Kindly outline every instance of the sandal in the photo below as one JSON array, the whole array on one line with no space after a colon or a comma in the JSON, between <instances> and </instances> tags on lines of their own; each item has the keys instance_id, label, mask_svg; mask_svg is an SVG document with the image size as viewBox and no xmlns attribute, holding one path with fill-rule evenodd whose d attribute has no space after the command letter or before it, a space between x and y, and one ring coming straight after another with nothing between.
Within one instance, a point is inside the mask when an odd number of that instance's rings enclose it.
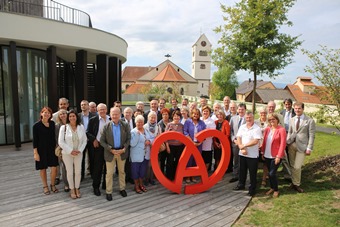
<instances>
[{"instance_id":1,"label":"sandal","mask_svg":"<svg viewBox=\"0 0 340 227\"><path fill-rule=\"evenodd\" d=\"M77 197L76 192L75 194L75 189L71 189L70 192L70 196L72 199L76 199Z\"/></svg>"},{"instance_id":2,"label":"sandal","mask_svg":"<svg viewBox=\"0 0 340 227\"><path fill-rule=\"evenodd\" d=\"M135 188L136 193L138 194L142 194L142 190L137 186Z\"/></svg>"},{"instance_id":3,"label":"sandal","mask_svg":"<svg viewBox=\"0 0 340 227\"><path fill-rule=\"evenodd\" d=\"M278 198L279 196L279 191L274 191L273 196L273 198Z\"/></svg>"},{"instance_id":4,"label":"sandal","mask_svg":"<svg viewBox=\"0 0 340 227\"><path fill-rule=\"evenodd\" d=\"M51 191L54 193L58 193L59 191L56 187L56 186L51 184L50 187L51 187Z\"/></svg>"},{"instance_id":5,"label":"sandal","mask_svg":"<svg viewBox=\"0 0 340 227\"><path fill-rule=\"evenodd\" d=\"M77 189L75 189L75 193L77 198L81 198L81 196L79 188Z\"/></svg>"},{"instance_id":6,"label":"sandal","mask_svg":"<svg viewBox=\"0 0 340 227\"><path fill-rule=\"evenodd\" d=\"M50 190L49 190L48 186L44 186L43 188L43 192L45 195L49 195L50 194Z\"/></svg>"},{"instance_id":7,"label":"sandal","mask_svg":"<svg viewBox=\"0 0 340 227\"><path fill-rule=\"evenodd\" d=\"M141 185L140 188L143 192L147 192L147 188L146 190L145 186Z\"/></svg>"},{"instance_id":8,"label":"sandal","mask_svg":"<svg viewBox=\"0 0 340 227\"><path fill-rule=\"evenodd\" d=\"M65 192L69 192L71 190L69 188L65 186L64 189Z\"/></svg>"},{"instance_id":9,"label":"sandal","mask_svg":"<svg viewBox=\"0 0 340 227\"><path fill-rule=\"evenodd\" d=\"M264 194L269 195L273 193L274 191L274 189L271 189Z\"/></svg>"}]
</instances>

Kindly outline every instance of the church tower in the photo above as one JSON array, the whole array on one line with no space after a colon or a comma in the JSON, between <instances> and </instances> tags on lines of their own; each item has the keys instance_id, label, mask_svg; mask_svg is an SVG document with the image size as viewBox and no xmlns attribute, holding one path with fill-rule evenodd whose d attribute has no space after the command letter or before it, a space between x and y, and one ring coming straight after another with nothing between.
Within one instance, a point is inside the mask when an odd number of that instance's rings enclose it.
<instances>
[{"instance_id":1,"label":"church tower","mask_svg":"<svg viewBox=\"0 0 340 227\"><path fill-rule=\"evenodd\" d=\"M208 91L210 83L211 65L211 56L210 54L212 45L211 44L205 35L203 33L192 47L192 77L196 79L198 83L197 86L197 96L208 96Z\"/></svg>"}]
</instances>

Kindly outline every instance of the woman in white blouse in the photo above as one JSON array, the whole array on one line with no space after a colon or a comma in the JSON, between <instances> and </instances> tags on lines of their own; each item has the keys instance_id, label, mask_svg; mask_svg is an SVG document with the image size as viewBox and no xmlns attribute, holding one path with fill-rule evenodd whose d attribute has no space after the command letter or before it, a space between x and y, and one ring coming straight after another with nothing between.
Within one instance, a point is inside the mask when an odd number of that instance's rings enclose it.
<instances>
[{"instance_id":1,"label":"woman in white blouse","mask_svg":"<svg viewBox=\"0 0 340 227\"><path fill-rule=\"evenodd\" d=\"M80 122L78 115L74 110L69 110L67 117L67 124L61 126L60 131L64 132L66 127L65 138L63 133L59 133L58 141L59 145L62 149L63 160L65 164L67 173L67 178L69 185L70 191L71 189L70 195L72 199L80 198L81 196L79 189L81 178L81 171L82 153L85 148L87 141L86 133L84 127Z\"/></svg>"}]
</instances>

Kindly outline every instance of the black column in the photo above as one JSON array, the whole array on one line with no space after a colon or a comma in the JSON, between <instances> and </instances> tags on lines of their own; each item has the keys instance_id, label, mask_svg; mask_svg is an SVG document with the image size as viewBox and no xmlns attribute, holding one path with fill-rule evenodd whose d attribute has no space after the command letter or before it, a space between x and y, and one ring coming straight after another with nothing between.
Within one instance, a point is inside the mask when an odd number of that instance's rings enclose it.
<instances>
[{"instance_id":1,"label":"black column","mask_svg":"<svg viewBox=\"0 0 340 227\"><path fill-rule=\"evenodd\" d=\"M80 50L76 52L76 68L75 73L76 71L75 80L75 91L76 99L74 104L77 108L77 111L80 112L81 110L80 106L80 102L85 99L87 100L88 98L88 94L87 67L87 51L81 50Z\"/></svg>"},{"instance_id":2,"label":"black column","mask_svg":"<svg viewBox=\"0 0 340 227\"><path fill-rule=\"evenodd\" d=\"M112 107L115 100L116 101L121 101L121 68L119 59L115 57L110 57L109 62L109 82L108 86L109 92L109 99L110 107Z\"/></svg>"},{"instance_id":3,"label":"black column","mask_svg":"<svg viewBox=\"0 0 340 227\"><path fill-rule=\"evenodd\" d=\"M48 101L48 105L53 111L57 111L58 109L58 87L55 85L59 84L57 82L57 70L56 66L57 60L56 52L56 48L55 46L51 46L47 48L47 66L48 70L47 83Z\"/></svg>"},{"instance_id":4,"label":"black column","mask_svg":"<svg viewBox=\"0 0 340 227\"><path fill-rule=\"evenodd\" d=\"M10 43L9 52L10 67L12 98L13 104L12 102L13 113L13 117L12 121L13 123L14 137L14 141L16 148L17 148L21 147L20 124L19 104L18 85L18 75L17 68L16 47L16 43L11 41Z\"/></svg>"},{"instance_id":5,"label":"black column","mask_svg":"<svg viewBox=\"0 0 340 227\"><path fill-rule=\"evenodd\" d=\"M107 104L108 108L113 104L109 103L108 96L107 88L108 86L108 59L107 55L103 54L99 54L101 55L97 55L96 62L97 60L97 72L94 79L95 83L95 89L96 99L95 101L97 104L102 103Z\"/></svg>"}]
</instances>

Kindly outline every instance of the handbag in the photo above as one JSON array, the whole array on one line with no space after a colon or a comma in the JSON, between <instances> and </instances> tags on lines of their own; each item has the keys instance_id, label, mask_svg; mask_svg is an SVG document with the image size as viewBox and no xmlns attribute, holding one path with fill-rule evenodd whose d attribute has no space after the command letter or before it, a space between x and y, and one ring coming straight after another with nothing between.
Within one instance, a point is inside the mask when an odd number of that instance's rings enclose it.
<instances>
[{"instance_id":1,"label":"handbag","mask_svg":"<svg viewBox=\"0 0 340 227\"><path fill-rule=\"evenodd\" d=\"M62 148L58 145L55 149L55 154L57 157L61 157L62 155ZM66 124L65 126L64 135L64 142L65 140L66 128Z\"/></svg>"}]
</instances>

